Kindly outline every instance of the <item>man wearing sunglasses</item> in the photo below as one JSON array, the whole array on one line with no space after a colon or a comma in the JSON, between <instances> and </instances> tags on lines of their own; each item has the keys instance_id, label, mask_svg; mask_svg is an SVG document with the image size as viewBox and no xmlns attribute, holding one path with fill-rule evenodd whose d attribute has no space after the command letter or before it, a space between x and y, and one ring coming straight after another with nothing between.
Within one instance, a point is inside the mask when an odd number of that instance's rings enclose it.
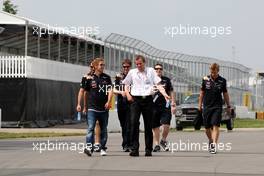
<instances>
[{"instance_id":1,"label":"man wearing sunglasses","mask_svg":"<svg viewBox=\"0 0 264 176\"><path fill-rule=\"evenodd\" d=\"M161 80L160 84L165 87L164 88L167 94L171 96L171 102L167 102L166 100L158 90L154 95L153 102L154 102L153 115L152 127L155 147L154 148L153 152L159 152L162 148L164 152L165 151L169 151L169 145L168 147L167 137L169 133L170 124L171 118L171 113L175 114L176 107L175 100L175 95L170 79L167 77L163 76L163 66L160 64L155 64L154 68L157 74L161 79ZM162 126L162 136L161 141L159 141L160 137L160 126Z\"/></svg>"},{"instance_id":2,"label":"man wearing sunglasses","mask_svg":"<svg viewBox=\"0 0 264 176\"><path fill-rule=\"evenodd\" d=\"M122 69L121 73L116 76L116 79L114 83L114 92L117 96L117 111L119 120L122 131L122 147L124 152L129 152L130 145L129 132L129 123L130 109L129 104L126 97L124 84L122 84L123 79L124 80L128 73L130 69L132 64L130 60L129 59L125 59L122 63L122 65L123 69Z\"/></svg>"}]
</instances>

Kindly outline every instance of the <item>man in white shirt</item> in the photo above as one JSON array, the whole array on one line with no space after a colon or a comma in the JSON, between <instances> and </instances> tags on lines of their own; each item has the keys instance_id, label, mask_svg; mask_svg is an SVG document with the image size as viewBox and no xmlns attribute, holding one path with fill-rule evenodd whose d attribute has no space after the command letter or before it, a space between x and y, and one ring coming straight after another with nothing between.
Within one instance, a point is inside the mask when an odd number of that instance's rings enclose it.
<instances>
[{"instance_id":1,"label":"man in white shirt","mask_svg":"<svg viewBox=\"0 0 264 176\"><path fill-rule=\"evenodd\" d=\"M152 122L152 118L153 100L152 95L157 88L165 98L167 100L171 99L166 93L164 89L161 85L157 85L160 83L161 79L156 73L154 69L149 67L145 67L145 60L144 56L138 55L135 60L135 63L137 68L130 70L128 74L124 80L123 79L123 84L126 84L125 89L127 100L131 103L130 108L131 114L130 121L131 129L130 135L131 143L131 149L130 156L139 156L139 119L142 112L143 117L145 132L145 156L152 156L153 145Z\"/></svg>"}]
</instances>

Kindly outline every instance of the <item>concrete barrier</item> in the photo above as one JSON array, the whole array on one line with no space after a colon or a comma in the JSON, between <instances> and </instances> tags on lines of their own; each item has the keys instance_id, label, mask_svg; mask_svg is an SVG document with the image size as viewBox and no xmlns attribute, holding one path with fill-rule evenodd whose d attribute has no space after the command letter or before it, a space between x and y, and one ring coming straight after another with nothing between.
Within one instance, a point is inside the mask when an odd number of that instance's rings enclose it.
<instances>
[{"instance_id":1,"label":"concrete barrier","mask_svg":"<svg viewBox=\"0 0 264 176\"><path fill-rule=\"evenodd\" d=\"M246 106L236 106L236 116L239 118L244 119L246 118L249 119L247 118L251 119L255 119L255 112L250 112Z\"/></svg>"}]
</instances>

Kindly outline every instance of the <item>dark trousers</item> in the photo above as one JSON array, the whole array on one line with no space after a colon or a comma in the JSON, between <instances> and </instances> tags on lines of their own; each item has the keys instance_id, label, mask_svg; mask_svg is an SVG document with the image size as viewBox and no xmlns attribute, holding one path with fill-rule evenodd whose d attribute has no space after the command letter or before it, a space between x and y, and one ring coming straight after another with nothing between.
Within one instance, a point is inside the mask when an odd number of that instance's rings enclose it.
<instances>
[{"instance_id":1,"label":"dark trousers","mask_svg":"<svg viewBox=\"0 0 264 176\"><path fill-rule=\"evenodd\" d=\"M130 134L131 142L131 149L135 151L139 151L139 128L140 122L139 122L141 113L143 116L144 125L145 131L145 151L152 151L153 149L153 142L152 123L152 115L153 101L152 96L149 96L145 97L133 97L134 101L132 102L130 106L131 116L130 120L131 130Z\"/></svg>"},{"instance_id":2,"label":"dark trousers","mask_svg":"<svg viewBox=\"0 0 264 176\"><path fill-rule=\"evenodd\" d=\"M118 100L117 106L117 110L118 116L120 123L120 124L122 131L122 146L123 148L130 147L130 142L131 144L130 137L130 124L129 126L130 118L130 107L128 103L129 102L119 101Z\"/></svg>"}]
</instances>

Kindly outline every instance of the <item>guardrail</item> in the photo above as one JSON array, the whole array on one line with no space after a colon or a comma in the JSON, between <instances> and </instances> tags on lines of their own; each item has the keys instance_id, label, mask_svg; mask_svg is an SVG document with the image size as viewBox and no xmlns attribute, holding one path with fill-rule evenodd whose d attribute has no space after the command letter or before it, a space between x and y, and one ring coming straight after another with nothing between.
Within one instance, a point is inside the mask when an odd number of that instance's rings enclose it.
<instances>
[{"instance_id":1,"label":"guardrail","mask_svg":"<svg viewBox=\"0 0 264 176\"><path fill-rule=\"evenodd\" d=\"M21 78L26 77L26 61L25 57L19 56L0 56L0 78Z\"/></svg>"},{"instance_id":2,"label":"guardrail","mask_svg":"<svg viewBox=\"0 0 264 176\"><path fill-rule=\"evenodd\" d=\"M60 81L79 82L82 76L88 71L88 67L86 66L76 64L66 63L58 61L51 60L32 57L28 56L24 57L18 56L0 56L0 78L28 78L43 79Z\"/></svg>"}]
</instances>

